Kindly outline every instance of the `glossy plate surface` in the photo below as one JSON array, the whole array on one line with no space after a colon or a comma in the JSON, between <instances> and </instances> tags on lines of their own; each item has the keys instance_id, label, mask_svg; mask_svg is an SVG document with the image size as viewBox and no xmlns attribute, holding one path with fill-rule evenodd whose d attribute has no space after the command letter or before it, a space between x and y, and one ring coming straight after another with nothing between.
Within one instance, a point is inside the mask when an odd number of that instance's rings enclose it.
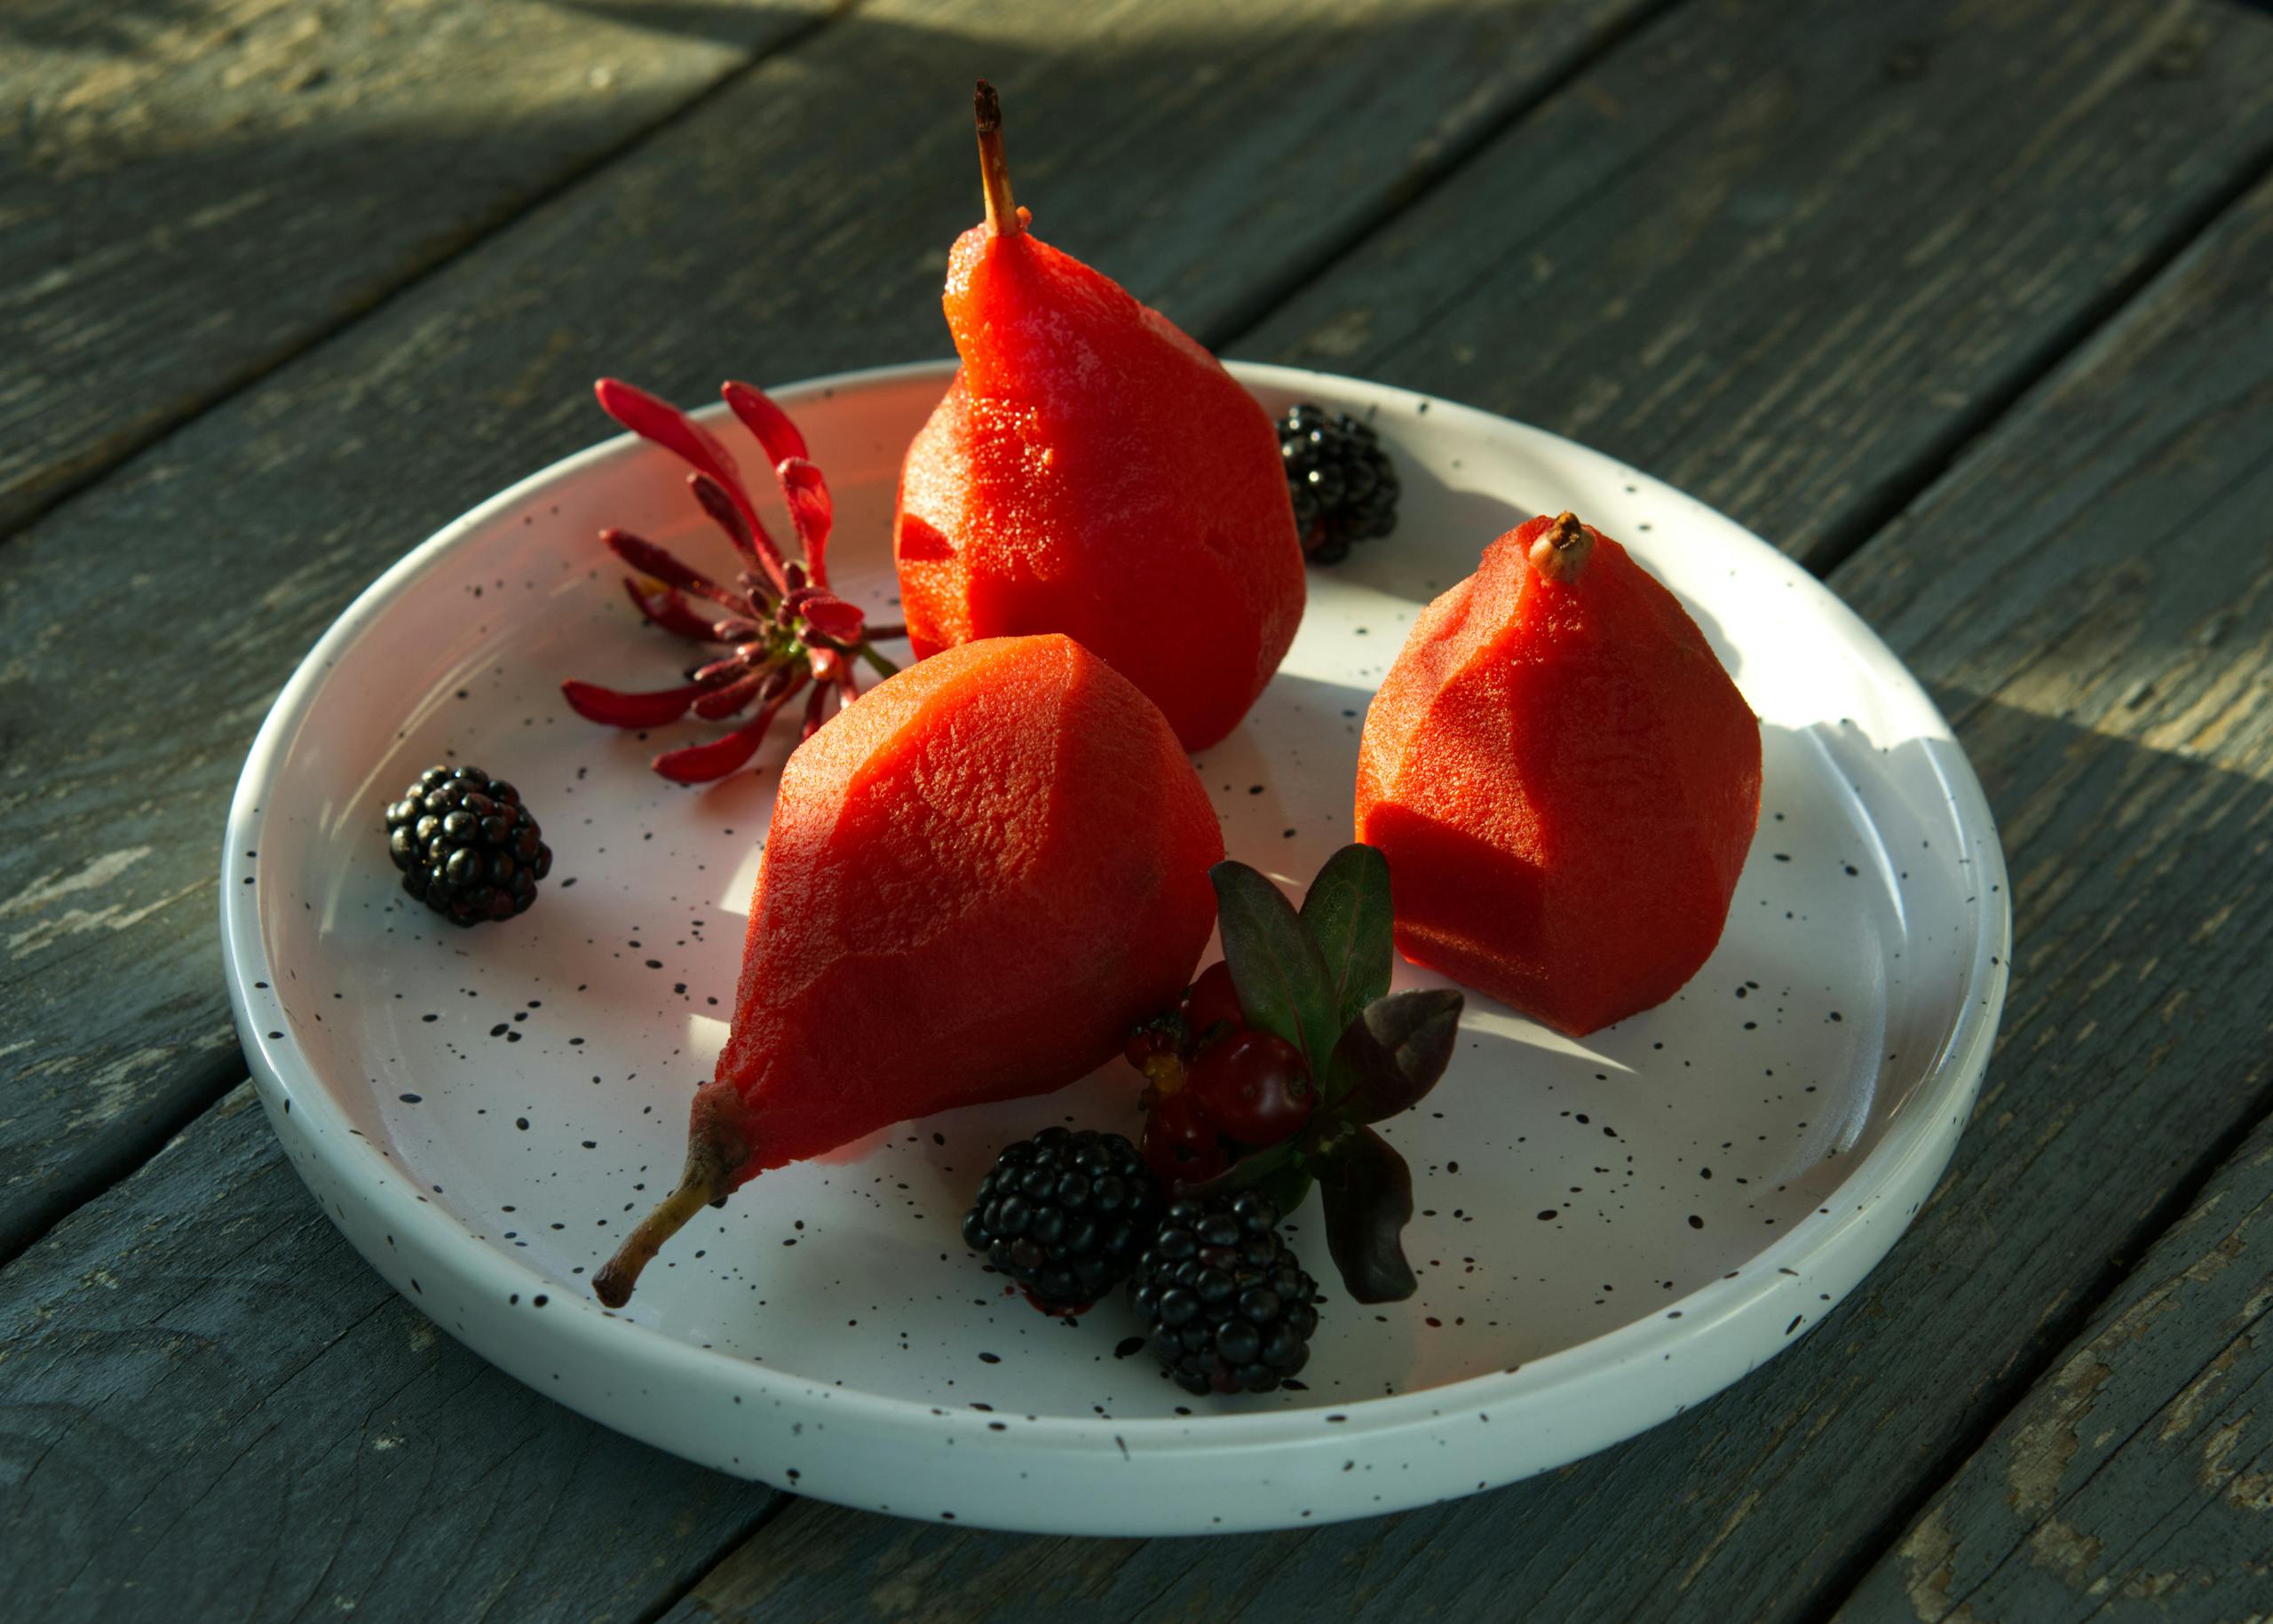
<instances>
[{"instance_id":1,"label":"glossy plate surface","mask_svg":"<svg viewBox=\"0 0 2273 1624\"><path fill-rule=\"evenodd\" d=\"M1118 1065L1057 1097L944 1114L765 1176L681 1235L621 1316L590 1298L588 1276L678 1170L686 1100L723 1042L773 771L693 792L645 770L655 749L707 735L693 722L637 739L582 722L558 698L564 676L632 688L668 685L688 647L638 623L595 533L622 524L726 569L669 457L625 439L596 447L499 495L409 554L341 616L280 697L248 761L230 817L221 908L231 991L263 1105L321 1207L376 1267L446 1329L541 1392L689 1459L822 1498L912 1517L1052 1532L1136 1534L1277 1527L1396 1509L1524 1477L1625 1438L1707 1398L1808 1332L1892 1244L1944 1167L1981 1079L2004 992L2010 923L1999 844L1973 774L1931 703L1881 643L1803 570L1713 511L1605 457L1533 429L1409 392L1311 373L1239 367L1268 406L1305 398L1373 417L1405 472L1399 532L1311 578L1307 618L1285 668L1239 730L1199 761L1233 853L1295 887L1349 836L1357 736L1367 701L1418 610L1520 518L1571 506L1622 542L1688 603L1765 725L1764 813L1720 950L1675 1002L1572 1044L1474 994L1454 1068L1424 1105L1385 1128L1415 1172L1417 1296L1380 1310L1342 1297L1311 1203L1294 1225L1327 1297L1303 1389L1261 1398L1192 1399L1161 1378L1118 1297L1072 1322L1036 1315L962 1248L955 1220L998 1145L1055 1121L1137 1131L1134 1075ZM381 807L434 760L475 763L519 784L558 855L537 908L509 925L456 931L403 897L383 847ZM948 376L924 365L783 389L836 494L836 584L894 620L889 527L899 455ZM756 473L756 452L730 420L719 429Z\"/></svg>"}]
</instances>

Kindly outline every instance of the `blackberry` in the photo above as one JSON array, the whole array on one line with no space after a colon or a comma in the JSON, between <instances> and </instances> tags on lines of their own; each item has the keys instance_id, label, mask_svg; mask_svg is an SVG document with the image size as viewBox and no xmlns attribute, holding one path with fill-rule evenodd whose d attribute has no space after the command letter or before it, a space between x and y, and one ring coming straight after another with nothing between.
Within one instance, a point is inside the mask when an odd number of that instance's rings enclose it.
<instances>
[{"instance_id":1,"label":"blackberry","mask_svg":"<svg viewBox=\"0 0 2273 1624\"><path fill-rule=\"evenodd\" d=\"M1394 529L1400 485L1393 463L1371 426L1347 415L1330 415L1319 406L1305 403L1292 407L1277 424L1282 457L1305 555L1311 561L1327 565L1342 560L1354 543L1390 535Z\"/></svg>"},{"instance_id":2,"label":"blackberry","mask_svg":"<svg viewBox=\"0 0 2273 1624\"><path fill-rule=\"evenodd\" d=\"M511 784L491 778L477 766L431 767L384 812L390 854L403 875L403 890L461 926L511 917L529 908L551 864L551 852L541 839L541 830Z\"/></svg>"},{"instance_id":3,"label":"blackberry","mask_svg":"<svg viewBox=\"0 0 2273 1624\"><path fill-rule=\"evenodd\" d=\"M1131 1283L1131 1301L1150 1326L1154 1350L1170 1377L1192 1393L1271 1390L1303 1367L1318 1320L1315 1284L1277 1232L1278 1213L1268 1199L1252 1190L1229 1198L1184 1199L1172 1202Z\"/></svg>"},{"instance_id":4,"label":"blackberry","mask_svg":"<svg viewBox=\"0 0 2273 1624\"><path fill-rule=\"evenodd\" d=\"M1158 1185L1135 1147L1122 1135L1051 1127L1032 1138L1006 1146L978 1187L972 1208L961 1221L965 1242L1049 1308L1087 1307L1127 1276L1152 1236L1160 1205Z\"/></svg>"}]
</instances>

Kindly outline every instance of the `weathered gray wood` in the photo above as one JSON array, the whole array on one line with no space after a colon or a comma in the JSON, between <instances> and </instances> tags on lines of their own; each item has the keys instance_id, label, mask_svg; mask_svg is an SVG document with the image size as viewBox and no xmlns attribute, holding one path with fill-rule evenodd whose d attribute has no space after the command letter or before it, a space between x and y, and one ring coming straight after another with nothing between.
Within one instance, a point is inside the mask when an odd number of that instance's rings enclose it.
<instances>
[{"instance_id":1,"label":"weathered gray wood","mask_svg":"<svg viewBox=\"0 0 2273 1624\"><path fill-rule=\"evenodd\" d=\"M719 4L693 13L664 4L559 6L535 0L460 0L377 6L348 0L194 0L161 6L91 5L84 0L12 0L0 12L0 328L8 337L0 380L0 535L70 483L106 468L189 413L420 273L822 13L826 0Z\"/></svg>"},{"instance_id":2,"label":"weathered gray wood","mask_svg":"<svg viewBox=\"0 0 2273 1624\"><path fill-rule=\"evenodd\" d=\"M772 1491L696 1469L591 1424L487 1366L380 1280L316 1213L246 1087L240 1089L134 1176L73 1216L9 1268L0 1302L0 1557L11 1616L50 1620L364 1619L640 1619L768 1512Z\"/></svg>"},{"instance_id":3,"label":"weathered gray wood","mask_svg":"<svg viewBox=\"0 0 2273 1624\"><path fill-rule=\"evenodd\" d=\"M1779 0L1741 0L1676 13L1493 145L1423 202L1239 341L1239 348L1436 392L1555 429L1628 459L1720 507L1797 557L1826 567L1884 519L1996 410L2273 157L2273 20L2224 4L1786 5Z\"/></svg>"},{"instance_id":4,"label":"weathered gray wood","mask_svg":"<svg viewBox=\"0 0 2273 1624\"><path fill-rule=\"evenodd\" d=\"M1027 1595L1093 1620L1206 1615L1248 1605L1259 1618L1306 1616L1315 1596L1336 1596L1338 1617L1802 1617L1828 1604L1908 1495L1928 1493L1960 1447L2012 1405L2106 1271L2141 1254L2214 1145L2258 1119L2273 1081L2268 850L2273 830L2273 558L2263 517L2272 502L2273 186L2266 186L1833 577L1834 582L1942 696L1992 796L2012 866L2018 959L1997 1058L1951 1171L1905 1239L1860 1292L1794 1347L1717 1400L1622 1447L1531 1483L1448 1506L1349 1526L1207 1542L1081 1542L896 1526L801 1501L701 1581L676 1617L863 1617L875 1596L921 1596L928 1620L1025 1618Z\"/></svg>"},{"instance_id":5,"label":"weathered gray wood","mask_svg":"<svg viewBox=\"0 0 2273 1624\"><path fill-rule=\"evenodd\" d=\"M617 371L685 400L708 398L725 374L775 380L947 350L937 296L946 246L979 209L968 118L970 64L982 64L1004 89L1020 193L1051 240L1097 257L1202 329L1222 325L1484 132L1651 0L1551 0L1413 12L1397 4L1247 7L1233 29L1203 0L1011 7L898 1L862 9L745 76L661 134L341 336L159 445L0 549L0 1000L11 1013L0 1103L0 1257L239 1077L211 928L213 850L231 781L266 703L329 618L400 551L483 496L610 430L590 402L590 379Z\"/></svg>"},{"instance_id":6,"label":"weathered gray wood","mask_svg":"<svg viewBox=\"0 0 2273 1624\"><path fill-rule=\"evenodd\" d=\"M1842 1618L1937 1620L2234 1618L2273 1613L2273 1456L2268 1456L2267 1418L2273 1407L2273 1123L2264 1123L2204 1192L2193 1212L2161 1239L2024 1402L2012 1413L1849 1599Z\"/></svg>"}]
</instances>

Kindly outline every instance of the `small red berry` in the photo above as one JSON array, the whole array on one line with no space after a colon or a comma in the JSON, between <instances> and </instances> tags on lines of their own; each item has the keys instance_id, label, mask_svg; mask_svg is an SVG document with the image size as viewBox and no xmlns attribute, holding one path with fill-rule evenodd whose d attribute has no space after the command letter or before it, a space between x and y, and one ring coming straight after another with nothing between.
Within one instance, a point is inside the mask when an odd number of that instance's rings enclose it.
<instances>
[{"instance_id":1,"label":"small red berry","mask_svg":"<svg viewBox=\"0 0 2273 1624\"><path fill-rule=\"evenodd\" d=\"M1220 961L1209 966L1185 993L1181 1008L1184 1024L1195 1046L1208 1043L1210 1031L1225 1023L1235 1030L1247 1025L1227 963Z\"/></svg>"},{"instance_id":2,"label":"small red berry","mask_svg":"<svg viewBox=\"0 0 2273 1624\"><path fill-rule=\"evenodd\" d=\"M1279 1144L1303 1128L1312 1116L1317 1097L1300 1051L1283 1039L1266 1032L1245 1029L1203 1050L1189 1068L1185 1095L1193 1097L1219 1130L1243 1145L1258 1149Z\"/></svg>"},{"instance_id":3,"label":"small red berry","mask_svg":"<svg viewBox=\"0 0 2273 1624\"><path fill-rule=\"evenodd\" d=\"M1148 1165L1163 1184L1197 1184L1226 1171L1231 1161L1213 1123L1187 1090L1161 1097L1147 1116L1141 1149Z\"/></svg>"}]
</instances>

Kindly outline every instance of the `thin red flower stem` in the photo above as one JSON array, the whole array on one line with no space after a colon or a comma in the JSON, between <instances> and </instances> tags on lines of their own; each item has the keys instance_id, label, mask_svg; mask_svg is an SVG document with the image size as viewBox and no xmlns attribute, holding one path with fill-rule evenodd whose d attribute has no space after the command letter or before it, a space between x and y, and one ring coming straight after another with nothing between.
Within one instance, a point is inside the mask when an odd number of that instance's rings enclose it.
<instances>
[{"instance_id":1,"label":"thin red flower stem","mask_svg":"<svg viewBox=\"0 0 2273 1624\"><path fill-rule=\"evenodd\" d=\"M738 613L746 613L749 606L743 598L683 563L662 548L634 534L612 527L601 533L603 544L632 567L668 585L710 600Z\"/></svg>"},{"instance_id":2,"label":"thin red flower stem","mask_svg":"<svg viewBox=\"0 0 2273 1624\"><path fill-rule=\"evenodd\" d=\"M746 514L729 491L709 476L698 471L687 476L691 490L703 509L727 535L739 553L751 568L760 571L772 582L776 595L786 590L782 558L775 543L754 514Z\"/></svg>"},{"instance_id":3,"label":"thin red flower stem","mask_svg":"<svg viewBox=\"0 0 2273 1624\"><path fill-rule=\"evenodd\" d=\"M712 782L741 768L756 752L770 724L786 703L807 683L805 674L800 672L749 721L733 732L708 742L660 754L651 764L656 772L680 783Z\"/></svg>"},{"instance_id":4,"label":"thin red flower stem","mask_svg":"<svg viewBox=\"0 0 2273 1624\"><path fill-rule=\"evenodd\" d=\"M680 593L667 586L651 600L636 578L625 577L626 591L645 618L660 628L695 641L714 642L732 640L719 636L714 625L696 615Z\"/></svg>"},{"instance_id":5,"label":"thin red flower stem","mask_svg":"<svg viewBox=\"0 0 2273 1624\"><path fill-rule=\"evenodd\" d=\"M818 684L812 689L808 697L800 740L810 740L826 722L828 701L835 687L835 684Z\"/></svg>"},{"instance_id":6,"label":"thin red flower stem","mask_svg":"<svg viewBox=\"0 0 2273 1624\"><path fill-rule=\"evenodd\" d=\"M693 703L694 715L709 720L719 720L741 711L778 672L774 669L752 669L727 684L704 693Z\"/></svg>"}]
</instances>

